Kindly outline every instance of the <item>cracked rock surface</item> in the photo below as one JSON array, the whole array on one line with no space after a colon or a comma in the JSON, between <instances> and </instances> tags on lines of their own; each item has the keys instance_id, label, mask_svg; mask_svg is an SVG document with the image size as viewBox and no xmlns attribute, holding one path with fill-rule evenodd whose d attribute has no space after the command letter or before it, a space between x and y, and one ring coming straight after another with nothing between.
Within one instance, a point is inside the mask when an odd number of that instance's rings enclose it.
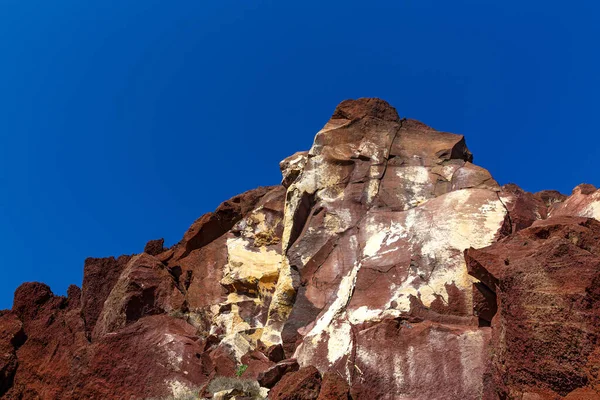
<instances>
[{"instance_id":1,"label":"cracked rock surface","mask_svg":"<svg viewBox=\"0 0 600 400\"><path fill-rule=\"evenodd\" d=\"M554 191L529 193L512 184L500 186L485 168L475 165L463 135L440 132L420 122L400 117L394 108L381 99L360 99L341 102L307 151L299 152L281 161L282 185L254 189L234 197L194 222L178 244L166 249L162 240L151 240L141 254L85 260L83 288L71 287L67 297L55 296L44 283L25 283L16 290L13 310L0 311L0 397L10 399L45 399L242 398L246 397L289 399L600 399L600 191L591 185L579 185L569 197Z\"/></svg>"}]
</instances>

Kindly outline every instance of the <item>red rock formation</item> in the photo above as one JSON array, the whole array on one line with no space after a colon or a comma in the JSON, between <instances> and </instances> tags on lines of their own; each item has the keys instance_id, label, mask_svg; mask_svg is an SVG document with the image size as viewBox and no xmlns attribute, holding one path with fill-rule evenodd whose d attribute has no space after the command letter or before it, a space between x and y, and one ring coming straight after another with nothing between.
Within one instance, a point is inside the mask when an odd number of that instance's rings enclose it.
<instances>
[{"instance_id":1,"label":"red rock formation","mask_svg":"<svg viewBox=\"0 0 600 400\"><path fill-rule=\"evenodd\" d=\"M320 390L322 378L318 370L314 366L309 366L299 370L299 371L286 374L281 380L269 393L269 398L272 400L317 400Z\"/></svg>"},{"instance_id":2,"label":"red rock formation","mask_svg":"<svg viewBox=\"0 0 600 400\"><path fill-rule=\"evenodd\" d=\"M492 346L493 356L490 370L495 391L510 398L540 393L551 398L565 395L580 389L600 390L598 355L600 350L600 222L594 219L571 217L555 217L538 223L484 249L469 249L466 254L470 272L495 293L498 311L492 321L493 337Z\"/></svg>"},{"instance_id":3,"label":"red rock formation","mask_svg":"<svg viewBox=\"0 0 600 400\"><path fill-rule=\"evenodd\" d=\"M282 185L263 187L238 195L196 220L175 246L165 249L163 239L149 241L140 255L85 260L82 290L70 286L67 297L55 296L47 285L29 282L16 289L13 310L0 312L0 397L10 399L104 399L212 397L218 399L241 397L283 399L600 399L600 246L600 191L590 185L579 185L569 197L552 190L531 194L512 184L500 186L485 169L475 165L464 136L439 132L419 122L400 118L394 108L380 99L344 100L317 136L310 151L296 153L281 162Z\"/></svg>"},{"instance_id":4,"label":"red rock formation","mask_svg":"<svg viewBox=\"0 0 600 400\"><path fill-rule=\"evenodd\" d=\"M25 341L27 339L23 330L23 324L15 314L10 312L2 312L0 315L0 396L4 395L12 386L17 368L19 364L16 352Z\"/></svg>"}]
</instances>

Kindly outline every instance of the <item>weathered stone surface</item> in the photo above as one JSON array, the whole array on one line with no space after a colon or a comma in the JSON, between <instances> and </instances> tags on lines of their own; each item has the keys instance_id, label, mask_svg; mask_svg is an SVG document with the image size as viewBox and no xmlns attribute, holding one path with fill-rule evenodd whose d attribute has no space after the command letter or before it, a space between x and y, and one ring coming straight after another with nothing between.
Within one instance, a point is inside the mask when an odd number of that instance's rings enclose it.
<instances>
[{"instance_id":1,"label":"weathered stone surface","mask_svg":"<svg viewBox=\"0 0 600 400\"><path fill-rule=\"evenodd\" d=\"M544 221L538 221L528 228L487 248L470 250L466 253L470 272L495 293L498 311L491 324L494 333L492 349L493 359L491 370L494 390L502 398L518 398L525 393L540 391L553 394L541 398L564 396L577 390L581 392L598 389L598 363L600 327L600 222L593 219L570 217L554 217Z\"/></svg>"},{"instance_id":2,"label":"weathered stone surface","mask_svg":"<svg viewBox=\"0 0 600 400\"><path fill-rule=\"evenodd\" d=\"M125 255L115 259L114 257L104 258L89 258L85 260L84 267L84 273L81 298L82 304L82 316L85 322L86 330L90 336L101 313L104 303L118 279L131 257Z\"/></svg>"},{"instance_id":3,"label":"weathered stone surface","mask_svg":"<svg viewBox=\"0 0 600 400\"><path fill-rule=\"evenodd\" d=\"M102 311L95 326L92 336L95 339L117 330L139 319L144 316L171 312L180 309L183 302L183 295L177 286L176 282L163 263L145 252L132 258L127 265L104 303Z\"/></svg>"},{"instance_id":4,"label":"weathered stone surface","mask_svg":"<svg viewBox=\"0 0 600 400\"><path fill-rule=\"evenodd\" d=\"M273 389L269 393L270 400L315 400L318 398L321 385L321 376L318 370L315 367L309 366L301 369L295 372L291 372L285 375Z\"/></svg>"},{"instance_id":5,"label":"weathered stone surface","mask_svg":"<svg viewBox=\"0 0 600 400\"><path fill-rule=\"evenodd\" d=\"M350 389L347 382L338 374L334 372L327 372L323 374L321 387L319 395L318 400L351 400Z\"/></svg>"},{"instance_id":6,"label":"weathered stone surface","mask_svg":"<svg viewBox=\"0 0 600 400\"><path fill-rule=\"evenodd\" d=\"M512 183L500 187L487 170L475 165L463 135L440 132L417 121L401 118L393 107L378 98L342 101L307 151L294 154L281 162L282 185L255 189L231 198L193 223L180 242L166 250L163 239L149 241L140 255L85 260L83 287L70 286L66 297L54 295L46 284L26 283L16 291L13 311L0 311L0 396L11 399L124 399L211 396L215 398L265 398L280 399L517 399L600 398L599 298L600 191L591 185L579 185L569 197L552 190L530 194Z\"/></svg>"},{"instance_id":7,"label":"weathered stone surface","mask_svg":"<svg viewBox=\"0 0 600 400\"><path fill-rule=\"evenodd\" d=\"M428 322L409 322L405 320L386 320L356 332L356 344L343 359L339 360L335 369L346 376L350 376L353 383L353 391L358 398L389 399L407 398L430 399L480 399L483 389L482 381L487 363L487 345L490 335L489 328L484 329Z\"/></svg>"},{"instance_id":8,"label":"weathered stone surface","mask_svg":"<svg viewBox=\"0 0 600 400\"><path fill-rule=\"evenodd\" d=\"M194 393L199 387L207 381L207 374L201 361L200 357L204 350L196 334L195 328L181 320L162 315L144 317L113 335L107 335L78 354L79 366L75 366L75 370L78 374L77 381L87 383L74 398L137 398L173 396L177 398Z\"/></svg>"},{"instance_id":9,"label":"weathered stone surface","mask_svg":"<svg viewBox=\"0 0 600 400\"><path fill-rule=\"evenodd\" d=\"M22 342L16 351L18 366L11 389L7 393L8 398L34 398L53 399L64 398L72 389L75 382L69 368L76 358L75 352L78 347L87 345L83 320L80 315L79 302L60 296L54 296L48 286L38 283L25 283L16 290L13 307L13 311L21 319L23 326Z\"/></svg>"},{"instance_id":10,"label":"weathered stone surface","mask_svg":"<svg viewBox=\"0 0 600 400\"><path fill-rule=\"evenodd\" d=\"M26 338L23 328L22 323L14 313L7 312L0 315L0 396L4 395L13 385L13 381L18 365L18 359L15 351L25 342Z\"/></svg>"}]
</instances>

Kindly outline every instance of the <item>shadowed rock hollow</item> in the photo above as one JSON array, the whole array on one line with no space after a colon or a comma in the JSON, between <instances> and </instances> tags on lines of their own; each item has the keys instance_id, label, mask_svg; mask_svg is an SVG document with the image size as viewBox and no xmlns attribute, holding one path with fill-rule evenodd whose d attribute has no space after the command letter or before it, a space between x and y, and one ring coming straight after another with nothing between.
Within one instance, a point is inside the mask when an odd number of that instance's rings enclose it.
<instances>
[{"instance_id":1,"label":"shadowed rock hollow","mask_svg":"<svg viewBox=\"0 0 600 400\"><path fill-rule=\"evenodd\" d=\"M282 185L255 189L232 198L195 221L178 244L166 249L162 240L150 241L139 255L85 260L83 288L71 287L67 297L56 296L42 283L26 283L16 289L13 310L0 311L0 397L11 399L265 398L280 399L600 399L600 191L590 185L579 185L568 197L552 190L531 194L512 184L500 186L485 169L475 165L463 136L435 130L417 121L400 118L394 108L379 98L343 101L316 137L309 151L296 153L281 162Z\"/></svg>"}]
</instances>

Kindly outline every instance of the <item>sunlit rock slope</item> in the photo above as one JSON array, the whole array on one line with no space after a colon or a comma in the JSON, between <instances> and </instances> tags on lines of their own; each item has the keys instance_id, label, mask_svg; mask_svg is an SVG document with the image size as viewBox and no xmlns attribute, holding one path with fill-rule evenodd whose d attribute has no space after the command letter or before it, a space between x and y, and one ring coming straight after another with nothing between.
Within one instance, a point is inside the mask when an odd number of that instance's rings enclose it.
<instances>
[{"instance_id":1,"label":"sunlit rock slope","mask_svg":"<svg viewBox=\"0 0 600 400\"><path fill-rule=\"evenodd\" d=\"M500 186L484 168L477 166L463 136L437 131L418 121L401 118L393 107L379 98L342 101L309 148L281 161L282 185L255 189L237 196L195 221L178 244L166 249L162 240L151 240L141 254L85 260L83 288L71 286L67 297L55 296L44 283L25 283L16 290L13 310L0 311L0 396L9 399L269 398L276 399L599 399L600 391L600 191L590 185L579 185L568 197L552 190L531 194L512 184Z\"/></svg>"}]
</instances>

